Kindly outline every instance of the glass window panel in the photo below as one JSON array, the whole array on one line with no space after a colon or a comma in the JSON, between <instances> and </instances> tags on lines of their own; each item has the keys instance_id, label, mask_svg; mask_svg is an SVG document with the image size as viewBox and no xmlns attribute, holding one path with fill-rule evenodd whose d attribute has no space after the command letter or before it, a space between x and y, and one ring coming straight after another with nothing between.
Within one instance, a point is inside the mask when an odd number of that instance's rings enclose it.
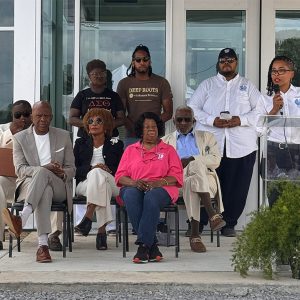
<instances>
[{"instance_id":1,"label":"glass window panel","mask_svg":"<svg viewBox=\"0 0 300 300\"><path fill-rule=\"evenodd\" d=\"M126 69L130 65L132 52L137 45L142 44L148 46L151 54L153 71L155 73L164 76L165 72L165 34L166 0L112 1L110 0L82 0L81 5L80 50L80 67L81 77L80 88L82 89L88 85L88 80L85 68L88 61L96 58L104 61L113 74L113 89L115 90L120 79L126 76Z\"/></svg>"},{"instance_id":2,"label":"glass window panel","mask_svg":"<svg viewBox=\"0 0 300 300\"><path fill-rule=\"evenodd\" d=\"M0 0L0 26L6 27L10 26L14 26L14 1L12 0Z\"/></svg>"},{"instance_id":3,"label":"glass window panel","mask_svg":"<svg viewBox=\"0 0 300 300\"><path fill-rule=\"evenodd\" d=\"M239 58L239 71L243 76L245 72L245 11L202 11L187 11L186 16L186 35L187 39L186 44L186 98L189 99L201 81L216 74L216 66L218 55L221 49L228 47L233 48L236 52Z\"/></svg>"},{"instance_id":4,"label":"glass window panel","mask_svg":"<svg viewBox=\"0 0 300 300\"><path fill-rule=\"evenodd\" d=\"M70 105L73 98L74 50L74 0L55 1L49 0L44 0L42 3L42 36L41 59L41 99L50 101L54 114L54 118L53 122L55 126L68 129L68 118Z\"/></svg>"},{"instance_id":5,"label":"glass window panel","mask_svg":"<svg viewBox=\"0 0 300 300\"><path fill-rule=\"evenodd\" d=\"M275 36L275 51L276 55L285 55L291 58L295 63L299 71L300 69L300 58L299 54L300 44L300 11L276 11ZM293 85L300 86L300 71L295 72L295 76L293 81Z\"/></svg>"},{"instance_id":6,"label":"glass window panel","mask_svg":"<svg viewBox=\"0 0 300 300\"><path fill-rule=\"evenodd\" d=\"M0 31L0 123L6 123L10 121L10 117L11 105L13 101L13 77L14 55L14 35L13 31Z\"/></svg>"}]
</instances>

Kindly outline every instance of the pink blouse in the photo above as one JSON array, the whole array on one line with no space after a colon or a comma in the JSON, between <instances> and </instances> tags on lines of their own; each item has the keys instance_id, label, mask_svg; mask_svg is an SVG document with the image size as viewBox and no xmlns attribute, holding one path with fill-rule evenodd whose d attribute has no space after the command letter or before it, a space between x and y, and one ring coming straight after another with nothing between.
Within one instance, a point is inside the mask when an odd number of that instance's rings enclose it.
<instances>
[{"instance_id":1,"label":"pink blouse","mask_svg":"<svg viewBox=\"0 0 300 300\"><path fill-rule=\"evenodd\" d=\"M176 178L177 182L176 186L162 186L167 191L171 198L173 203L177 202L179 192L177 188L181 188L183 184L183 170L180 158L179 158L175 149L162 141L160 141L157 146L149 150L144 149L140 141L127 147L122 156L119 166L115 175L115 180L118 187L122 186L119 182L120 177L127 176L134 180L142 179L152 181L158 180L168 176L172 176Z\"/></svg>"}]
</instances>

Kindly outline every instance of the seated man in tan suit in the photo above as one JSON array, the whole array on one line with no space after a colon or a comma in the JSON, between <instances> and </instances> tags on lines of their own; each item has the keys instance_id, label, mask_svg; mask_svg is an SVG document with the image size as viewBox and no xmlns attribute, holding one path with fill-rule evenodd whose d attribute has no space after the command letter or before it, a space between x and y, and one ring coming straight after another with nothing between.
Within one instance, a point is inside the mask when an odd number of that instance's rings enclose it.
<instances>
[{"instance_id":1,"label":"seated man in tan suit","mask_svg":"<svg viewBox=\"0 0 300 300\"><path fill-rule=\"evenodd\" d=\"M186 106L177 107L173 120L176 127L176 131L163 137L162 140L167 143L174 146L181 160L184 171L184 178L183 195L188 217L191 223L191 231L190 242L191 250L195 252L206 252L206 248L201 239L199 231L200 213L201 204L203 205L208 215L211 228L214 231L220 230L226 224L220 213L215 211L211 203L211 197L217 197L219 205L218 206L221 211L223 209L219 183L215 170L219 165L221 158L214 135L208 132L193 130L193 126L195 122L193 111L190 107Z\"/></svg>"},{"instance_id":2,"label":"seated man in tan suit","mask_svg":"<svg viewBox=\"0 0 300 300\"><path fill-rule=\"evenodd\" d=\"M20 100L13 103L12 108L12 121L6 130L0 132L0 148L5 148L12 149L13 145L12 138L13 135L22 130L28 128L31 124L31 114L32 110L29 102L25 100ZM1 176L4 174L0 174L0 211L7 206L7 202L12 202L14 198L15 191L16 185L16 178L9 176ZM3 245L4 223L2 218L2 214L0 214L0 250L3 250Z\"/></svg>"},{"instance_id":3,"label":"seated man in tan suit","mask_svg":"<svg viewBox=\"0 0 300 300\"><path fill-rule=\"evenodd\" d=\"M33 104L32 115L32 119L33 125L19 133L13 136L13 158L17 176L17 186L16 193L18 196L17 200L25 199L24 208L19 217L13 216L7 208L3 209L3 217L11 232L16 237L20 236L22 229L33 210L36 216L38 239L38 249L36 255L36 262L51 262L48 245L48 235L51 231L51 224L50 217L52 200L59 202L67 200L69 209L72 210L72 183L75 172L74 158L71 139L68 131L49 126L53 116L51 107L49 103L45 101L41 101Z\"/></svg>"}]
</instances>

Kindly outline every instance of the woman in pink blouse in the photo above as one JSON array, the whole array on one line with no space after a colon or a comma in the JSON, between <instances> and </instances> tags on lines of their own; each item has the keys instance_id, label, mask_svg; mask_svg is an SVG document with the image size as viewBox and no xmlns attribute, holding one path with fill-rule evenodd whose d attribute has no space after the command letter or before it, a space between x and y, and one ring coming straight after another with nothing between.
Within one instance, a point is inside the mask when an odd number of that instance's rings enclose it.
<instances>
[{"instance_id":1,"label":"woman in pink blouse","mask_svg":"<svg viewBox=\"0 0 300 300\"><path fill-rule=\"evenodd\" d=\"M178 189L183 185L183 171L181 162L174 148L166 144L158 138L163 134L163 123L157 115L151 112L147 112L142 114L136 124L136 133L141 139L140 141L127 147L121 159L119 166L115 175L115 179L118 186L122 187L120 191L120 195L124 202L133 227L137 234L137 240L136 242L139 246L136 254L132 260L136 263L145 263L149 261L160 261L163 257L157 246L156 228L159 221L160 209L169 204L175 203L178 197Z\"/></svg>"}]
</instances>

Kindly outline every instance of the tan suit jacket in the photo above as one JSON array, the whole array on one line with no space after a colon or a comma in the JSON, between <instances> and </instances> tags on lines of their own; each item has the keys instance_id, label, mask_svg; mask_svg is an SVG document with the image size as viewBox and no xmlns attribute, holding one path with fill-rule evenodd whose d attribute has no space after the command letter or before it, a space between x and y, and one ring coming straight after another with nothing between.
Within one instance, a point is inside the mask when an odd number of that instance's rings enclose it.
<instances>
[{"instance_id":1,"label":"tan suit jacket","mask_svg":"<svg viewBox=\"0 0 300 300\"><path fill-rule=\"evenodd\" d=\"M13 136L13 158L17 177L17 190L27 177L32 177L34 172L40 164L38 153L33 132L33 128L32 124L29 128L18 133ZM65 183L69 212L73 211L72 210L73 179L75 175L75 163L72 144L69 132L58 128L50 127L49 130L50 147L51 155L51 160L59 163L62 165L66 175Z\"/></svg>"},{"instance_id":2,"label":"tan suit jacket","mask_svg":"<svg viewBox=\"0 0 300 300\"><path fill-rule=\"evenodd\" d=\"M209 132L196 130L194 132L197 146L200 151L199 155L194 156L195 160L199 160L206 165L206 166L213 174L216 180L218 189L216 196L215 196L219 204L219 208L222 213L223 210L222 197L220 185L218 177L215 170L219 166L221 159L221 154L220 154L217 142L213 134ZM173 146L176 150L176 131L175 131L163 137L162 140L166 143Z\"/></svg>"}]
</instances>

